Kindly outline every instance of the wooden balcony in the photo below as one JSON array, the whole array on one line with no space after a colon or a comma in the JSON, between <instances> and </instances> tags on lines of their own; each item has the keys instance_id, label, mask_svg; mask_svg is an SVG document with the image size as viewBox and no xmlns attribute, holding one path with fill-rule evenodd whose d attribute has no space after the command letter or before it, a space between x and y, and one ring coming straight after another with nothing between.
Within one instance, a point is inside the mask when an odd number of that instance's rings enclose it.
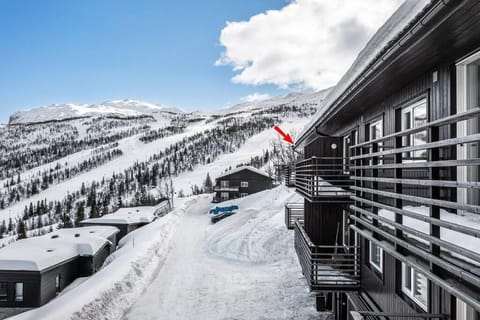
<instances>
[{"instance_id":1,"label":"wooden balcony","mask_svg":"<svg viewBox=\"0 0 480 320\"><path fill-rule=\"evenodd\" d=\"M343 158L313 157L296 163L295 170L296 174L295 179L295 186L297 191L308 200L312 202L344 203L349 202L351 193L350 188L354 182L349 179L349 171L347 165L343 163Z\"/></svg>"},{"instance_id":2,"label":"wooden balcony","mask_svg":"<svg viewBox=\"0 0 480 320\"><path fill-rule=\"evenodd\" d=\"M313 244L298 220L294 224L295 230L295 249L304 275L311 291L318 292L326 291L330 292L335 291L353 291L358 289L360 285L360 248L355 246L318 246Z\"/></svg>"},{"instance_id":3,"label":"wooden balcony","mask_svg":"<svg viewBox=\"0 0 480 320\"><path fill-rule=\"evenodd\" d=\"M287 203L285 206L285 222L287 229L291 229L290 230L294 229L294 225L297 220L303 227L304 223L304 204L302 203Z\"/></svg>"},{"instance_id":4,"label":"wooden balcony","mask_svg":"<svg viewBox=\"0 0 480 320\"><path fill-rule=\"evenodd\" d=\"M216 192L239 192L239 187L237 186L221 187L223 186L214 186L213 190Z\"/></svg>"}]
</instances>

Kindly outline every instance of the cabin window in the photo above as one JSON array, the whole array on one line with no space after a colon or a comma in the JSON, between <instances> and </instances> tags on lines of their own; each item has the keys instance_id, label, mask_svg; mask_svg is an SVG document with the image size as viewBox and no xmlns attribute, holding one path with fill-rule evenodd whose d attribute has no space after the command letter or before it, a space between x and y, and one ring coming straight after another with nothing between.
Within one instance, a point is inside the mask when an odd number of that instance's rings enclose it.
<instances>
[{"instance_id":1,"label":"cabin window","mask_svg":"<svg viewBox=\"0 0 480 320\"><path fill-rule=\"evenodd\" d=\"M428 119L427 114L427 99L423 99L402 109L401 115L402 131L422 126L426 124ZM403 146L406 147L423 145L427 143L428 135L426 130L403 137ZM427 150L414 150L416 151L406 152L403 155L404 162L419 162L426 161L428 156Z\"/></svg>"},{"instance_id":2,"label":"cabin window","mask_svg":"<svg viewBox=\"0 0 480 320\"><path fill-rule=\"evenodd\" d=\"M370 123L368 131L369 137L369 141L375 140L383 137L383 118L381 118L377 120L371 123ZM378 151L382 151L383 142L379 142L378 144L377 142L378 147ZM380 165L383 163L381 157L379 157L378 164ZM373 159L370 159L370 165L374 164L373 163ZM370 148L370 152L373 152L372 148Z\"/></svg>"},{"instance_id":3,"label":"cabin window","mask_svg":"<svg viewBox=\"0 0 480 320\"><path fill-rule=\"evenodd\" d=\"M221 182L220 180L220 184L221 188L228 188L229 186L229 181L222 180Z\"/></svg>"},{"instance_id":4,"label":"cabin window","mask_svg":"<svg viewBox=\"0 0 480 320\"><path fill-rule=\"evenodd\" d=\"M377 271L381 273L383 273L383 249L377 244L371 241L369 241L369 262L372 267Z\"/></svg>"},{"instance_id":5,"label":"cabin window","mask_svg":"<svg viewBox=\"0 0 480 320\"><path fill-rule=\"evenodd\" d=\"M0 282L0 301L8 301L8 282Z\"/></svg>"},{"instance_id":6,"label":"cabin window","mask_svg":"<svg viewBox=\"0 0 480 320\"><path fill-rule=\"evenodd\" d=\"M248 196L248 193L240 193L240 197L244 197Z\"/></svg>"},{"instance_id":7,"label":"cabin window","mask_svg":"<svg viewBox=\"0 0 480 320\"><path fill-rule=\"evenodd\" d=\"M221 192L221 198L224 199L229 199L229 193L227 192Z\"/></svg>"},{"instance_id":8,"label":"cabin window","mask_svg":"<svg viewBox=\"0 0 480 320\"><path fill-rule=\"evenodd\" d=\"M22 302L24 298L24 284L20 282L16 283L15 284L15 301L20 302Z\"/></svg>"},{"instance_id":9,"label":"cabin window","mask_svg":"<svg viewBox=\"0 0 480 320\"><path fill-rule=\"evenodd\" d=\"M461 300L457 298L456 301L456 319L459 320L479 320L478 313L471 307Z\"/></svg>"},{"instance_id":10,"label":"cabin window","mask_svg":"<svg viewBox=\"0 0 480 320\"><path fill-rule=\"evenodd\" d=\"M247 182L249 181L242 181L241 183L241 187L244 188L248 188L249 183Z\"/></svg>"},{"instance_id":11,"label":"cabin window","mask_svg":"<svg viewBox=\"0 0 480 320\"><path fill-rule=\"evenodd\" d=\"M349 166L350 150L350 146L356 145L358 143L357 136L357 131L354 129L351 133L343 138L343 166L344 174L349 174Z\"/></svg>"},{"instance_id":12,"label":"cabin window","mask_svg":"<svg viewBox=\"0 0 480 320\"><path fill-rule=\"evenodd\" d=\"M59 273L56 277L55 282L56 293L58 294L60 291L60 276Z\"/></svg>"},{"instance_id":13,"label":"cabin window","mask_svg":"<svg viewBox=\"0 0 480 320\"><path fill-rule=\"evenodd\" d=\"M415 269L406 265L407 264L402 263L402 292L405 294L424 310L427 311L428 291L428 279L422 274Z\"/></svg>"},{"instance_id":14,"label":"cabin window","mask_svg":"<svg viewBox=\"0 0 480 320\"><path fill-rule=\"evenodd\" d=\"M457 113L465 112L477 107L480 105L480 51L457 64ZM461 121L457 123L457 137L461 137L468 136L480 133L480 118L476 117L465 121ZM467 143L457 146L457 160L480 158L480 147L476 140L474 143ZM457 188L457 195L458 202L475 205L480 205L480 190L476 189ZM476 182L480 181L480 173L479 166L463 166L457 168L457 179L461 181Z\"/></svg>"}]
</instances>

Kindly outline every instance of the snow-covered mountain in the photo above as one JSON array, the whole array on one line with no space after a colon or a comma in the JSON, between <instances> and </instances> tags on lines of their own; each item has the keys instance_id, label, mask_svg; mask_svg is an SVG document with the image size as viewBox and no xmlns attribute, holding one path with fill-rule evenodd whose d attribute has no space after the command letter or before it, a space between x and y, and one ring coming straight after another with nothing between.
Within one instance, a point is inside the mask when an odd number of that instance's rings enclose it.
<instances>
[{"instance_id":1,"label":"snow-covered mountain","mask_svg":"<svg viewBox=\"0 0 480 320\"><path fill-rule=\"evenodd\" d=\"M104 102L97 104L56 104L14 112L10 117L9 124L27 124L72 119L82 117L97 117L101 116L106 117L110 116L121 117L130 117L151 116L156 117L165 113L174 114L182 114L186 112L181 109L160 104L156 104L134 99L125 99L121 100L113 100ZM247 102L238 104L224 109L207 111L201 111L193 112L193 114L208 115L220 115L238 112L248 112L278 106L287 105L291 106L295 105L299 106L304 105L318 105L323 101L330 91L331 88L313 93L293 93L283 96L276 97L259 102Z\"/></svg>"},{"instance_id":2,"label":"snow-covered mountain","mask_svg":"<svg viewBox=\"0 0 480 320\"><path fill-rule=\"evenodd\" d=\"M285 105L295 105L299 106L304 105L319 105L325 98L331 90L330 88L316 92L310 93L292 93L282 96L275 97L258 102L246 102L235 105L227 108L208 112L215 114L224 114L243 111L252 111L276 106Z\"/></svg>"},{"instance_id":3,"label":"snow-covered mountain","mask_svg":"<svg viewBox=\"0 0 480 320\"><path fill-rule=\"evenodd\" d=\"M92 105L82 104L55 104L16 112L10 116L9 124L18 124L35 123L70 119L82 117L109 116L124 117L137 117L147 115L151 115L163 113L182 113L182 110L161 105L158 105L138 100L125 99L123 100L114 100Z\"/></svg>"}]
</instances>

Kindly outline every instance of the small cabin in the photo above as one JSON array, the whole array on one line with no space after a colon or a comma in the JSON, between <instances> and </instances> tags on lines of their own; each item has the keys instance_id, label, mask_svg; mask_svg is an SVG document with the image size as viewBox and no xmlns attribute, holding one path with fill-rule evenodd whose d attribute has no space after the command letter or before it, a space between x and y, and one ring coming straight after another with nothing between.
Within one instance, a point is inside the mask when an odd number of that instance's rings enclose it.
<instances>
[{"instance_id":1,"label":"small cabin","mask_svg":"<svg viewBox=\"0 0 480 320\"><path fill-rule=\"evenodd\" d=\"M105 260L116 248L116 237L119 229L107 226L101 227L95 227L63 229L41 236L19 240L0 250L0 307L38 307L45 304L55 297L77 278L91 275L101 268Z\"/></svg>"},{"instance_id":2,"label":"small cabin","mask_svg":"<svg viewBox=\"0 0 480 320\"><path fill-rule=\"evenodd\" d=\"M265 172L250 166L242 166L227 172L222 175L217 177L214 188L215 195L212 202L221 202L242 197L268 189L272 188L272 178Z\"/></svg>"},{"instance_id":3,"label":"small cabin","mask_svg":"<svg viewBox=\"0 0 480 320\"><path fill-rule=\"evenodd\" d=\"M107 214L98 218L92 218L81 221L79 226L112 226L119 229L118 240L122 239L124 236L133 231L154 221L159 216L165 215L170 209L168 201L164 201L155 207L141 207L121 208L115 212L110 214Z\"/></svg>"}]
</instances>

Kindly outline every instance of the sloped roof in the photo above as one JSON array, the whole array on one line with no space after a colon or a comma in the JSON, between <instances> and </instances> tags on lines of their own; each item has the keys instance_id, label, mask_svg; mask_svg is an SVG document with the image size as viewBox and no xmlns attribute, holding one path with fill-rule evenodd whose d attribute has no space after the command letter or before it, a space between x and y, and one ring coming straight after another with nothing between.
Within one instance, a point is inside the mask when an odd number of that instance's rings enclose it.
<instances>
[{"instance_id":1,"label":"sloped roof","mask_svg":"<svg viewBox=\"0 0 480 320\"><path fill-rule=\"evenodd\" d=\"M325 99L320 105L317 112L310 122L305 127L297 140L299 143L309 133L320 119L360 77L380 55L385 51L410 27L417 21L419 16L437 0L406 0L373 36L359 54L349 69L337 84L329 93Z\"/></svg>"},{"instance_id":2,"label":"sloped roof","mask_svg":"<svg viewBox=\"0 0 480 320\"><path fill-rule=\"evenodd\" d=\"M225 173L221 175L216 178L217 180L226 176L239 172L243 170L248 170L255 173L266 177L270 179L272 178L264 171L258 169L251 166L240 166Z\"/></svg>"}]
</instances>

